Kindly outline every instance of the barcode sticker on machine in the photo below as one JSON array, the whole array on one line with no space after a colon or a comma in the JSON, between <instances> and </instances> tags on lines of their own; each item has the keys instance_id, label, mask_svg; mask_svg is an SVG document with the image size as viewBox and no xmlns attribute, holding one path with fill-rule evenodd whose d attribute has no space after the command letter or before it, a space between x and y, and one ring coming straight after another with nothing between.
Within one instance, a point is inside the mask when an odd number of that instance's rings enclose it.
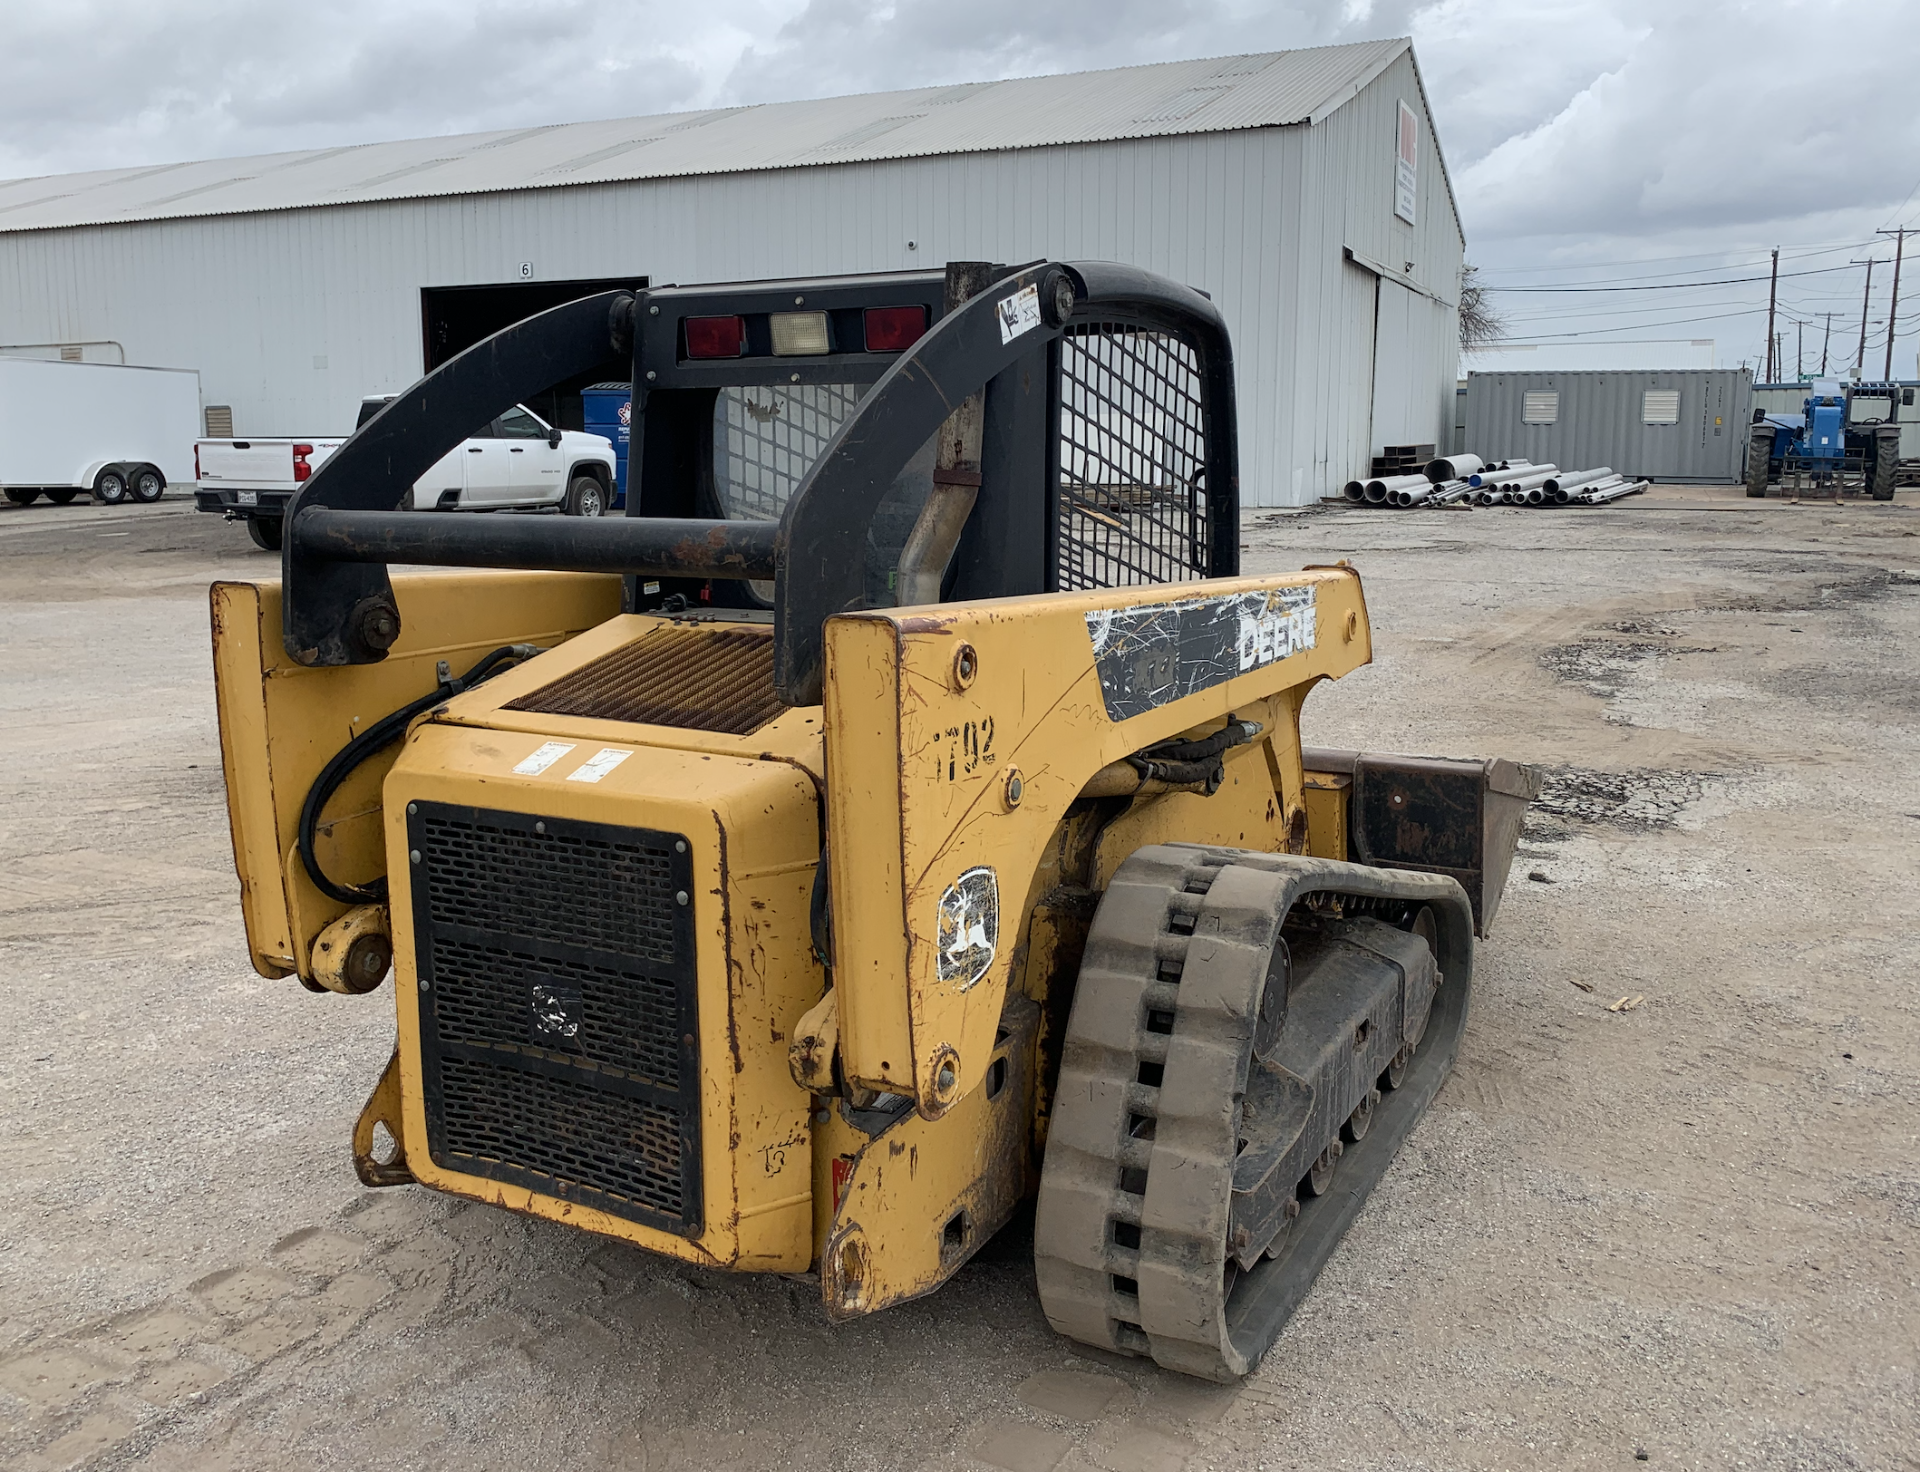
<instances>
[{"instance_id":1,"label":"barcode sticker on machine","mask_svg":"<svg viewBox=\"0 0 1920 1472\"><path fill-rule=\"evenodd\" d=\"M574 749L574 743L548 742L539 747L513 768L514 773L522 775L538 775L544 772L562 757Z\"/></svg>"},{"instance_id":2,"label":"barcode sticker on machine","mask_svg":"<svg viewBox=\"0 0 1920 1472\"><path fill-rule=\"evenodd\" d=\"M578 782L597 783L634 753L629 749L603 748L568 776L566 780Z\"/></svg>"},{"instance_id":3,"label":"barcode sticker on machine","mask_svg":"<svg viewBox=\"0 0 1920 1472\"><path fill-rule=\"evenodd\" d=\"M1003 345L1009 344L1017 337L1041 325L1037 286L1028 285L1009 297L997 302L996 308Z\"/></svg>"}]
</instances>

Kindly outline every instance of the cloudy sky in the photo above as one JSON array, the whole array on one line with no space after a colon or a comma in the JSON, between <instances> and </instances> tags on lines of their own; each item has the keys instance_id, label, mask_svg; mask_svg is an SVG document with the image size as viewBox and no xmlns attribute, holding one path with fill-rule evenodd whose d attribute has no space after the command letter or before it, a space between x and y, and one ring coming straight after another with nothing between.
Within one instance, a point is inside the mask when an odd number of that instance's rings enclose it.
<instances>
[{"instance_id":1,"label":"cloudy sky","mask_svg":"<svg viewBox=\"0 0 1920 1472\"><path fill-rule=\"evenodd\" d=\"M5 0L0 67L0 177L275 151L1413 35L1475 260L1507 317L1514 366L1737 362L1763 353L1768 252L1781 248L1781 324L1789 373L1800 334L1812 368L1831 312L1830 365L1851 364L1859 342L1865 258L1892 259L1882 228L1920 224L1920 3L1849 0L933 0L309 0L296 6L259 0ZM1920 341L1920 262L1904 276L1895 371L1912 378ZM1891 268L1878 267L1868 310L1868 368L1884 363Z\"/></svg>"}]
</instances>

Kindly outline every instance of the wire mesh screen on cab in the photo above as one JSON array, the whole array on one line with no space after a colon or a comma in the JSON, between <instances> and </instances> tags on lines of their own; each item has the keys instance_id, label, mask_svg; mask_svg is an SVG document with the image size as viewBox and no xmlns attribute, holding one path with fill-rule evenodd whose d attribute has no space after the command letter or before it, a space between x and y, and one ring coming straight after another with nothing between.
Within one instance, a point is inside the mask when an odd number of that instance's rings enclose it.
<instances>
[{"instance_id":1,"label":"wire mesh screen on cab","mask_svg":"<svg viewBox=\"0 0 1920 1472\"><path fill-rule=\"evenodd\" d=\"M1056 587L1071 590L1183 581L1209 575L1209 510L1205 476L1207 450L1199 355L1186 340L1168 331L1098 322L1071 327L1059 343L1059 416Z\"/></svg>"},{"instance_id":2,"label":"wire mesh screen on cab","mask_svg":"<svg viewBox=\"0 0 1920 1472\"><path fill-rule=\"evenodd\" d=\"M732 386L719 391L714 410L713 489L727 517L734 520L779 519L790 497L867 391L864 386L852 384Z\"/></svg>"}]
</instances>

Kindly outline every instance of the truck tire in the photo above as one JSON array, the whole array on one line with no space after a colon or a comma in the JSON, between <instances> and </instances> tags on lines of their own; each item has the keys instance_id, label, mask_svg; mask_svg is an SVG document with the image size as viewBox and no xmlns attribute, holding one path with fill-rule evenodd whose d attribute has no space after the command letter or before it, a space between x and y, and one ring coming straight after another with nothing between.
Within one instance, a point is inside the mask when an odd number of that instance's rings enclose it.
<instances>
[{"instance_id":1,"label":"truck tire","mask_svg":"<svg viewBox=\"0 0 1920 1472\"><path fill-rule=\"evenodd\" d=\"M7 488L4 493L6 499L16 505L23 506L30 505L39 496L40 492L33 489Z\"/></svg>"},{"instance_id":2,"label":"truck tire","mask_svg":"<svg viewBox=\"0 0 1920 1472\"><path fill-rule=\"evenodd\" d=\"M67 505L74 501L79 493L77 489L71 488L46 490L44 494L51 503L57 505Z\"/></svg>"},{"instance_id":3,"label":"truck tire","mask_svg":"<svg viewBox=\"0 0 1920 1472\"><path fill-rule=\"evenodd\" d=\"M589 474L579 474L572 478L563 507L566 515L586 517L598 517L603 515L606 509L607 497L603 483L596 477Z\"/></svg>"},{"instance_id":4,"label":"truck tire","mask_svg":"<svg viewBox=\"0 0 1920 1472\"><path fill-rule=\"evenodd\" d=\"M251 517L247 519L248 533L255 545L263 550L275 552L281 550L283 534L283 517Z\"/></svg>"},{"instance_id":5,"label":"truck tire","mask_svg":"<svg viewBox=\"0 0 1920 1472\"><path fill-rule=\"evenodd\" d=\"M1899 432L1896 426L1891 433L1876 432L1874 439L1874 453L1868 486L1872 499L1884 502L1894 499L1898 468Z\"/></svg>"},{"instance_id":6,"label":"truck tire","mask_svg":"<svg viewBox=\"0 0 1920 1472\"><path fill-rule=\"evenodd\" d=\"M129 478L129 489L134 500L142 504L151 504L161 499L165 490L165 478L154 466L142 464L136 467Z\"/></svg>"},{"instance_id":7,"label":"truck tire","mask_svg":"<svg viewBox=\"0 0 1920 1472\"><path fill-rule=\"evenodd\" d=\"M1746 468L1746 493L1749 498L1764 498L1766 494L1774 436L1772 429L1756 427L1750 436L1749 449Z\"/></svg>"},{"instance_id":8,"label":"truck tire","mask_svg":"<svg viewBox=\"0 0 1920 1472\"><path fill-rule=\"evenodd\" d=\"M100 472L92 486L92 497L97 504L114 505L122 504L128 497L128 487L125 475L118 468L110 467Z\"/></svg>"}]
</instances>

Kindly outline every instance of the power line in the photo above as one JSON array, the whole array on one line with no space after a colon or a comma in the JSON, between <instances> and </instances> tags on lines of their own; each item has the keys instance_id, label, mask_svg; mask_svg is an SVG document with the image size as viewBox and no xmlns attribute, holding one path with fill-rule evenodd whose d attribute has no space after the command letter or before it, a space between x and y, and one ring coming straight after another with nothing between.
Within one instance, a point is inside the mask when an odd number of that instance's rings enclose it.
<instances>
[{"instance_id":1,"label":"power line","mask_svg":"<svg viewBox=\"0 0 1920 1472\"><path fill-rule=\"evenodd\" d=\"M1686 255L1640 258L1613 262L1598 262L1552 266L1516 266L1482 267L1483 273L1575 271L1599 269L1612 265L1630 267L1686 260L1710 260L1725 265L1729 255L1743 253L1735 250L1723 249ZM1857 238L1845 241L1810 243L1793 247L1783 247L1783 255L1796 258L1861 248L1863 242ZM1766 249L1755 246L1751 254Z\"/></svg>"},{"instance_id":2,"label":"power line","mask_svg":"<svg viewBox=\"0 0 1920 1472\"><path fill-rule=\"evenodd\" d=\"M1597 262L1577 265L1480 267L1483 277L1510 274L1538 275L1565 272L1591 272L1605 270L1610 265L1630 267L1667 261L1698 259L1711 260L1721 268L1763 264L1759 260L1729 259L1747 253L1723 250L1692 255L1617 262ZM1850 241L1782 248L1782 257L1791 260L1805 260L1862 248L1868 243L1856 239ZM1604 275L1593 277L1598 283L1652 281L1687 273L1683 271L1666 271L1635 275L1618 276ZM1699 267L1692 270L1708 269L1712 267Z\"/></svg>"},{"instance_id":3,"label":"power line","mask_svg":"<svg viewBox=\"0 0 1920 1472\"><path fill-rule=\"evenodd\" d=\"M1748 310L1679 319L1672 319L1664 322L1631 324L1612 328L1600 328L1553 334L1534 334L1538 339L1586 337L1614 332L1643 330L1648 326L1664 325L1669 326L1688 325L1699 322L1718 321L1756 316L1764 312L1765 308L1754 308Z\"/></svg>"},{"instance_id":4,"label":"power line","mask_svg":"<svg viewBox=\"0 0 1920 1472\"><path fill-rule=\"evenodd\" d=\"M1638 285L1547 287L1549 286L1484 287L1488 292L1561 294L1684 289L1733 284L1751 284L1772 279L1768 274L1750 277L1726 278L1700 281ZM1826 274L1847 270L1848 264L1805 271L1781 273L1778 280Z\"/></svg>"}]
</instances>

